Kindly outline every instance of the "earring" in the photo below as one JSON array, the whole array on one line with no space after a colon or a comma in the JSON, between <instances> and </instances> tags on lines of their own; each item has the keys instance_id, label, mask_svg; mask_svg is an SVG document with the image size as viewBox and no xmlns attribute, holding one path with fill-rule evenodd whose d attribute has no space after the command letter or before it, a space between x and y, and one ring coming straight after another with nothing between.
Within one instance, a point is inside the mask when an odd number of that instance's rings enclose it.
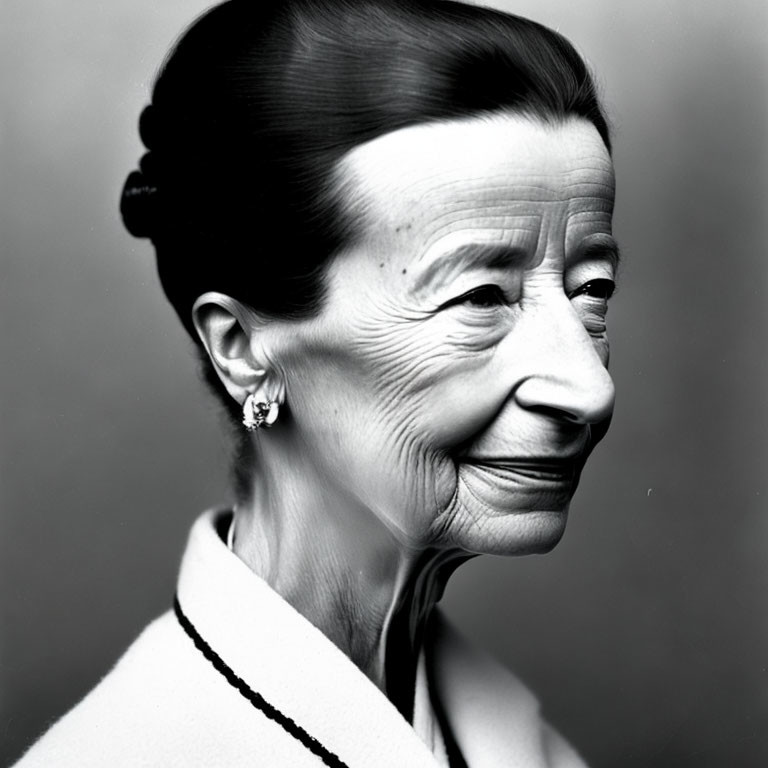
<instances>
[{"instance_id":1,"label":"earring","mask_svg":"<svg viewBox=\"0 0 768 768\"><path fill-rule=\"evenodd\" d=\"M248 431L255 431L260 428L268 428L272 426L278 418L279 408L279 404L268 399L266 402L261 401L257 401L255 396L252 392L247 397L243 404L243 418L242 422Z\"/></svg>"}]
</instances>

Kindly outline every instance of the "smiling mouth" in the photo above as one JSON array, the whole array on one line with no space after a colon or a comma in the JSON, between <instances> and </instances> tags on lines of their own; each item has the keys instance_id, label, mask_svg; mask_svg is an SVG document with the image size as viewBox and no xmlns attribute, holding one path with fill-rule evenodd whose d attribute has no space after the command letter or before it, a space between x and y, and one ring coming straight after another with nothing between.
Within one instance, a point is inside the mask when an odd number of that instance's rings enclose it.
<instances>
[{"instance_id":1,"label":"smiling mouth","mask_svg":"<svg viewBox=\"0 0 768 768\"><path fill-rule=\"evenodd\" d=\"M494 458L488 457L478 458L468 457L464 459L464 463L478 468L487 470L502 477L516 477L522 479L526 479L546 484L559 484L573 482L580 468L581 461L579 456L564 458Z\"/></svg>"}]
</instances>

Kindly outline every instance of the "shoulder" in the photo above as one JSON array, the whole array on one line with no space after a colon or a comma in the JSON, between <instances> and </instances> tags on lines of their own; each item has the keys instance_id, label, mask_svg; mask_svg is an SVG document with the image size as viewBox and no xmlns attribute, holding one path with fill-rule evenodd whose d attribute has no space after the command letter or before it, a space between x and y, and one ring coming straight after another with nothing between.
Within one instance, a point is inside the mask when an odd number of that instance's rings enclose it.
<instances>
[{"instance_id":1,"label":"shoulder","mask_svg":"<svg viewBox=\"0 0 768 768\"><path fill-rule=\"evenodd\" d=\"M494 760L507 761L500 764L541 768L586 768L584 761L568 743L543 717L538 699L519 678L495 659L469 642L441 614L435 620L433 653L436 690L457 741L469 764L496 764Z\"/></svg>"},{"instance_id":2,"label":"shoulder","mask_svg":"<svg viewBox=\"0 0 768 768\"><path fill-rule=\"evenodd\" d=\"M47 731L16 764L16 768L40 768L54 765L60 768L86 768L98 766L175 766L244 765L247 754L251 763L256 754L278 764L304 765L308 754L270 720L254 716L254 708L203 657L179 625L173 613L168 612L149 625L96 687Z\"/></svg>"}]
</instances>

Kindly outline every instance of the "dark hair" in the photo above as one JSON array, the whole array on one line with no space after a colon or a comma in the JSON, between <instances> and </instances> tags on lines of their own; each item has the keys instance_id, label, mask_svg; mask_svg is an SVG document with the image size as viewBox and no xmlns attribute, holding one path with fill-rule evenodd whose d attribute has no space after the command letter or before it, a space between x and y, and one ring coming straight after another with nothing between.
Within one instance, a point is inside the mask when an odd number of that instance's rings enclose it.
<instances>
[{"instance_id":1,"label":"dark hair","mask_svg":"<svg viewBox=\"0 0 768 768\"><path fill-rule=\"evenodd\" d=\"M578 115L592 122L610 151L609 131L589 71L570 43L557 33L531 21L489 9L440 0L230 0L205 13L176 44L155 82L151 103L140 116L140 135L149 151L126 181L120 208L130 233L153 240L164 291L196 343L190 312L195 298L209 290L221 291L267 314L289 318L310 315L322 304L325 266L354 229L333 193L332 173L339 159L354 146L409 125L506 109L550 121Z\"/></svg>"}]
</instances>

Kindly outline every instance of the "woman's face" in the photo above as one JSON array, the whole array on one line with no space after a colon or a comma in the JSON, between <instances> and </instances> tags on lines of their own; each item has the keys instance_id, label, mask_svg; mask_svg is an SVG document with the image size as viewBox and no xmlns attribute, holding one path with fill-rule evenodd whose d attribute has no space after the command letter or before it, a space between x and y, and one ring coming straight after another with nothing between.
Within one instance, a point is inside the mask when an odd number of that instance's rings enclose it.
<instances>
[{"instance_id":1,"label":"woman's face","mask_svg":"<svg viewBox=\"0 0 768 768\"><path fill-rule=\"evenodd\" d=\"M281 362L293 426L326 485L380 519L406 546L455 548L474 553L521 553L548 550L559 540L584 461L609 424L615 394L607 367L606 309L616 271L617 249L610 233L615 186L611 160L594 126L577 118L555 126L507 114L404 128L356 148L343 159L339 176L349 209L361 219L361 236L335 259L328 272L328 301L319 316L290 325Z\"/></svg>"}]
</instances>

